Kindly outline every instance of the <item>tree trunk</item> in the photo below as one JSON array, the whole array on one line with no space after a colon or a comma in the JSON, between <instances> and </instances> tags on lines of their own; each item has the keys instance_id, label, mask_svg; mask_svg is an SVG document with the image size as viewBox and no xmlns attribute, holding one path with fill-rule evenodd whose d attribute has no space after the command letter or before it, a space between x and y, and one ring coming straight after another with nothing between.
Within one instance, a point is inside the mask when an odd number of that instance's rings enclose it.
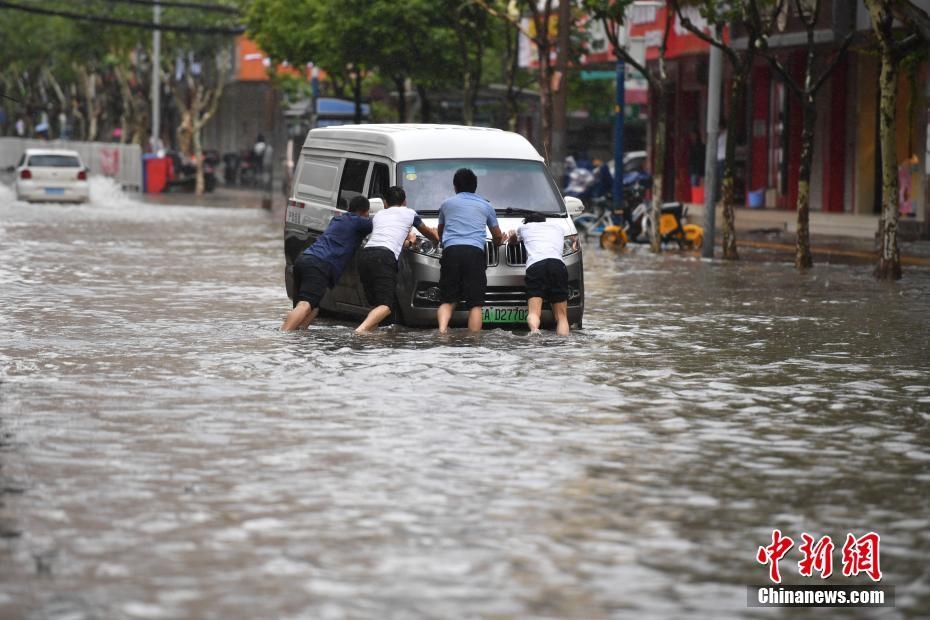
<instances>
[{"instance_id":1,"label":"tree trunk","mask_svg":"<svg viewBox=\"0 0 930 620\"><path fill-rule=\"evenodd\" d=\"M397 92L398 102L397 110L398 118L398 123L407 123L407 114L405 77L396 75L392 77Z\"/></svg>"},{"instance_id":2,"label":"tree trunk","mask_svg":"<svg viewBox=\"0 0 930 620\"><path fill-rule=\"evenodd\" d=\"M196 169L195 190L195 194L199 196L203 195L205 191L204 168L203 159L203 151L200 134L199 130L193 132L192 140Z\"/></svg>"},{"instance_id":3,"label":"tree trunk","mask_svg":"<svg viewBox=\"0 0 930 620\"><path fill-rule=\"evenodd\" d=\"M816 118L816 108L813 94L805 94L803 105L803 114L799 171L797 207L797 239L796 246L795 267L800 270L812 268L813 264L810 243L809 217L810 209L810 184L813 154L813 143Z\"/></svg>"},{"instance_id":4,"label":"tree trunk","mask_svg":"<svg viewBox=\"0 0 930 620\"><path fill-rule=\"evenodd\" d=\"M124 68L117 65L114 69L114 73L117 79L122 105L122 112L120 116L120 121L121 133L120 142L125 143L130 133L129 129L132 122L132 118L134 114L133 107L133 98L127 76Z\"/></svg>"},{"instance_id":5,"label":"tree trunk","mask_svg":"<svg viewBox=\"0 0 930 620\"><path fill-rule=\"evenodd\" d=\"M890 53L882 52L880 111L880 138L882 165L882 212L880 220L880 246L879 261L875 271L875 276L880 279L899 280L902 275L897 233L899 214L899 192L896 160L895 116L897 92L897 67Z\"/></svg>"},{"instance_id":6,"label":"tree trunk","mask_svg":"<svg viewBox=\"0 0 930 620\"><path fill-rule=\"evenodd\" d=\"M353 78L353 83L352 87L355 106L354 120L355 124L361 124L363 119L362 114L362 94L361 96L362 79L361 68L356 67Z\"/></svg>"},{"instance_id":7,"label":"tree trunk","mask_svg":"<svg viewBox=\"0 0 930 620\"><path fill-rule=\"evenodd\" d=\"M474 126L474 99L471 94L473 77L471 71L466 70L463 77L463 124L467 126Z\"/></svg>"},{"instance_id":8,"label":"tree trunk","mask_svg":"<svg viewBox=\"0 0 930 620\"><path fill-rule=\"evenodd\" d=\"M428 95L427 89L422 85L418 84L417 89L419 95L420 105L420 118L422 123L432 123L432 109Z\"/></svg>"},{"instance_id":9,"label":"tree trunk","mask_svg":"<svg viewBox=\"0 0 930 620\"><path fill-rule=\"evenodd\" d=\"M659 57L659 77L656 84L657 120L656 134L654 140L652 207L650 216L652 221L650 240L651 250L656 253L661 252L661 240L660 229L661 210L663 202L663 184L667 136L666 103L665 63L664 57Z\"/></svg>"},{"instance_id":10,"label":"tree trunk","mask_svg":"<svg viewBox=\"0 0 930 620\"><path fill-rule=\"evenodd\" d=\"M518 124L519 105L517 89L517 74L519 70L518 59L518 51L519 31L507 29L505 44L506 87L507 86L505 102L506 106L507 127L509 131L516 132Z\"/></svg>"},{"instance_id":11,"label":"tree trunk","mask_svg":"<svg viewBox=\"0 0 930 620\"><path fill-rule=\"evenodd\" d=\"M545 64L540 57L539 79L540 97L540 113L543 155L547 165L552 165L552 98L551 75L547 49Z\"/></svg>"},{"instance_id":12,"label":"tree trunk","mask_svg":"<svg viewBox=\"0 0 930 620\"><path fill-rule=\"evenodd\" d=\"M880 94L879 125L880 129L880 148L882 168L882 209L879 226L880 246L878 263L874 272L875 277L882 280L899 280L902 274L897 235L898 220L899 216L896 136L895 135L895 120L897 89L897 64L893 47L894 40L891 30L892 21L887 3L880 0L865 0L871 16L874 30L879 40L881 53Z\"/></svg>"},{"instance_id":13,"label":"tree trunk","mask_svg":"<svg viewBox=\"0 0 930 620\"><path fill-rule=\"evenodd\" d=\"M78 67L77 70L80 81L83 87L83 93L85 101L86 111L86 131L85 138L88 142L96 140L98 131L98 119L96 111L96 76L93 72L89 72L82 67Z\"/></svg>"},{"instance_id":14,"label":"tree trunk","mask_svg":"<svg viewBox=\"0 0 930 620\"><path fill-rule=\"evenodd\" d=\"M736 141L737 135L734 127L727 131L725 146L723 177L720 181L723 204L722 243L722 255L725 260L739 260L737 245L735 223L735 172L733 164L735 157ZM729 110L744 110L748 75L752 65L751 57L746 57L744 65L735 70L729 93L730 103Z\"/></svg>"}]
</instances>

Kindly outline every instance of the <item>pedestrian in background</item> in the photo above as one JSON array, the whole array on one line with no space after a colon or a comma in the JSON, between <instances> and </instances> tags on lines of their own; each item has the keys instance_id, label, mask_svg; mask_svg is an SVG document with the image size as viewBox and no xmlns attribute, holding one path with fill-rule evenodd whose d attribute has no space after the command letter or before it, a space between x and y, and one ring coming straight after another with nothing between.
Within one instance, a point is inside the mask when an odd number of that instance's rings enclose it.
<instances>
[{"instance_id":1,"label":"pedestrian in background","mask_svg":"<svg viewBox=\"0 0 930 620\"><path fill-rule=\"evenodd\" d=\"M294 266L295 286L297 290L294 308L288 313L282 326L282 331L287 332L308 327L319 312L319 304L328 289L334 287L355 251L364 237L372 232L372 223L368 216L370 207L368 199L363 196L354 196L348 204L348 212L333 218L325 230L316 241L301 254Z\"/></svg>"},{"instance_id":2,"label":"pedestrian in background","mask_svg":"<svg viewBox=\"0 0 930 620\"><path fill-rule=\"evenodd\" d=\"M528 312L527 323L531 333L538 333L541 321L542 306L544 301L549 301L556 324L556 333L561 336L567 336L570 330L567 315L568 283L568 271L563 259L564 233L562 229L557 223L548 221L543 213L533 213L524 218L524 224L516 230L508 232L508 243L516 244L522 241L527 253L525 280Z\"/></svg>"},{"instance_id":3,"label":"pedestrian in background","mask_svg":"<svg viewBox=\"0 0 930 620\"><path fill-rule=\"evenodd\" d=\"M386 207L372 218L373 230L358 260L359 275L365 291L368 302L372 307L366 318L356 329L356 333L365 333L375 328L395 310L398 263L402 249L409 246L417 238L410 228L415 228L437 245L440 241L436 230L427 226L413 209L406 207L406 193L400 186L391 186L384 191L383 198Z\"/></svg>"},{"instance_id":4,"label":"pedestrian in background","mask_svg":"<svg viewBox=\"0 0 930 620\"><path fill-rule=\"evenodd\" d=\"M471 169L461 168L454 173L453 186L456 194L443 202L439 209L438 232L442 242L442 256L440 260L440 305L437 311L437 322L440 333L446 333L454 311L459 301L464 299L468 312L468 330L478 333L482 328L484 299L487 285L486 274L486 230L490 230L495 246L501 245L504 239L493 208L487 200L477 194L477 177Z\"/></svg>"},{"instance_id":5,"label":"pedestrian in background","mask_svg":"<svg viewBox=\"0 0 930 620\"><path fill-rule=\"evenodd\" d=\"M688 154L688 168L691 187L696 188L702 185L705 172L705 166L706 146L698 129L691 129Z\"/></svg>"}]
</instances>

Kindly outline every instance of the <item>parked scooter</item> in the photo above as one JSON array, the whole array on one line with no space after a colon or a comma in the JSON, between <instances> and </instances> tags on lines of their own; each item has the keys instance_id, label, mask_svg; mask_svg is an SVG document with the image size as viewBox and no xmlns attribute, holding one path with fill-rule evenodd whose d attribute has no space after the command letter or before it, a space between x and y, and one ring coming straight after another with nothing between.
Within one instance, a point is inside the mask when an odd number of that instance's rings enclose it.
<instances>
[{"instance_id":1,"label":"parked scooter","mask_svg":"<svg viewBox=\"0 0 930 620\"><path fill-rule=\"evenodd\" d=\"M170 151L165 155L172 160L174 175L167 183L165 191L196 191L196 164L192 161L183 157L176 151ZM211 192L215 189L217 182L215 174L215 167L218 160L218 154L205 152L203 162L204 188L206 192Z\"/></svg>"},{"instance_id":2,"label":"parked scooter","mask_svg":"<svg viewBox=\"0 0 930 620\"><path fill-rule=\"evenodd\" d=\"M625 245L630 211L634 206L644 202L652 183L652 176L647 172L637 169L625 173L622 180L622 186L625 208L615 212L612 207L612 194L608 191L591 199L589 212L584 213L573 220L576 228L586 241L592 235L599 235L602 248L619 244L619 248Z\"/></svg>"},{"instance_id":3,"label":"parked scooter","mask_svg":"<svg viewBox=\"0 0 930 620\"><path fill-rule=\"evenodd\" d=\"M605 226L600 238L601 247L612 249L620 249L629 242L650 243L652 221L650 202L647 198L648 190L652 184L652 176L642 171L632 171L625 174L623 181L625 204L623 221L609 226ZM687 210L681 202L672 202L662 205L659 220L659 235L661 244L675 242L680 249L699 249L703 243L703 228L697 225L684 223L687 215Z\"/></svg>"},{"instance_id":4,"label":"parked scooter","mask_svg":"<svg viewBox=\"0 0 930 620\"><path fill-rule=\"evenodd\" d=\"M588 169L581 167L576 167L569 173L568 182L562 193L566 196L572 196L580 199L585 206L585 210L590 210L592 194L595 183L595 175Z\"/></svg>"}]
</instances>

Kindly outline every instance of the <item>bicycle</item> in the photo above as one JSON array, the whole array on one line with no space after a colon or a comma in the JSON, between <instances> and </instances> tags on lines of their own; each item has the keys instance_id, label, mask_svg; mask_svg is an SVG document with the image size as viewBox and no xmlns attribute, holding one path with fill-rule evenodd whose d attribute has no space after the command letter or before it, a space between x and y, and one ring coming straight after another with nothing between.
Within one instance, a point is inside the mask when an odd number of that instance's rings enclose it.
<instances>
[{"instance_id":1,"label":"bicycle","mask_svg":"<svg viewBox=\"0 0 930 620\"><path fill-rule=\"evenodd\" d=\"M598 236L601 247L605 247L604 231L610 228L615 228L619 227L620 217L614 214L608 207L608 201L603 196L593 200L594 213L584 213L574 219L575 227L579 234L583 235L585 241L587 242L593 234Z\"/></svg>"}]
</instances>

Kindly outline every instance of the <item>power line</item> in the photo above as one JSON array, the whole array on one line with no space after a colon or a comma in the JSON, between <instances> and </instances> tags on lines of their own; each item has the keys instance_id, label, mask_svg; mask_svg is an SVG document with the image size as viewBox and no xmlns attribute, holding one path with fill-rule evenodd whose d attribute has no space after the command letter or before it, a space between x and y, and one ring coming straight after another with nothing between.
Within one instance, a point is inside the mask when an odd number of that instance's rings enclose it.
<instances>
[{"instance_id":1,"label":"power line","mask_svg":"<svg viewBox=\"0 0 930 620\"><path fill-rule=\"evenodd\" d=\"M0 8L7 8L37 14L60 17L71 19L153 30L171 31L198 34L236 35L244 33L246 28L241 25L230 27L203 27L161 24L156 25L150 22L131 20L95 15L91 15L20 5L0 0Z\"/></svg>"},{"instance_id":2,"label":"power line","mask_svg":"<svg viewBox=\"0 0 930 620\"><path fill-rule=\"evenodd\" d=\"M112 4L133 4L151 7L157 4L166 8L184 8L218 12L237 15L239 14L239 9L235 7L220 5L216 5L170 0L104 0Z\"/></svg>"}]
</instances>

